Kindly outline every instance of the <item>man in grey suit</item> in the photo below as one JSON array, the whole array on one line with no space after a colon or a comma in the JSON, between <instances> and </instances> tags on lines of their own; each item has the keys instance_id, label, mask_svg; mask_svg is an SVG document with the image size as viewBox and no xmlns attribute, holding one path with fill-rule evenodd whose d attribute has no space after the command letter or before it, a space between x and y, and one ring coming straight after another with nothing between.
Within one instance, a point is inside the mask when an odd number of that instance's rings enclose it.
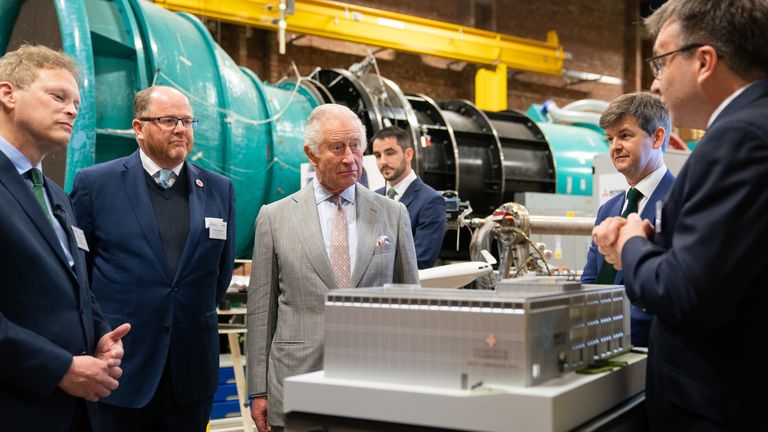
<instances>
[{"instance_id":1,"label":"man in grey suit","mask_svg":"<svg viewBox=\"0 0 768 432\"><path fill-rule=\"evenodd\" d=\"M252 273L248 293L248 370L249 392L253 397L252 416L260 432L283 426L283 378L321 369L323 360L324 295L330 290L338 288L381 286L386 283L418 283L417 263L407 210L402 204L375 193L356 183L362 172L362 156L365 149L365 129L358 117L344 105L326 104L314 109L306 124L304 152L316 171L315 179L297 193L262 208L257 218Z\"/></svg>"}]
</instances>

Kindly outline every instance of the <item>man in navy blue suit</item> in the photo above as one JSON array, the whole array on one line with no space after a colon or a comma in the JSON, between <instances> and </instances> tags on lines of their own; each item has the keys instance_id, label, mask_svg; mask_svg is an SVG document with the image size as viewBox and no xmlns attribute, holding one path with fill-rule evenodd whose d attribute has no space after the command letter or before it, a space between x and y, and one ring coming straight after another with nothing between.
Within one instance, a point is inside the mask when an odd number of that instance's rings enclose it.
<instances>
[{"instance_id":1,"label":"man in navy blue suit","mask_svg":"<svg viewBox=\"0 0 768 432\"><path fill-rule=\"evenodd\" d=\"M185 161L194 143L194 128L197 122L187 97L171 87L155 86L139 92L135 98L133 128L140 149L129 156L78 171L72 193L74 209L90 247L89 266L92 288L108 322L131 322L134 331L124 341L128 354L123 361L124 385L101 403L102 424L107 431L205 431L218 378L219 350L216 307L230 282L234 257L234 190L230 179Z\"/></svg>"},{"instance_id":2,"label":"man in navy blue suit","mask_svg":"<svg viewBox=\"0 0 768 432\"><path fill-rule=\"evenodd\" d=\"M606 132L606 137L610 144L609 153L613 165L625 178L630 188L626 191L613 197L599 208L596 220L597 226L606 218L636 212L643 218L655 223L657 203L665 198L675 178L665 165L663 159L663 152L668 145L671 129L669 114L658 96L646 92L626 94L612 101L600 118L600 125ZM605 263L604 258L597 250L596 244L592 242L581 279L582 283L615 284L619 285L624 284L622 271L616 271L610 263ZM631 341L634 346L647 347L652 316L633 304L631 308Z\"/></svg>"},{"instance_id":3,"label":"man in navy blue suit","mask_svg":"<svg viewBox=\"0 0 768 432\"><path fill-rule=\"evenodd\" d=\"M765 0L669 1L646 20L651 34L655 36L654 55L650 60L655 79L651 89L661 94L675 125L708 130L679 173L654 228L633 214L626 219L607 218L592 232L599 250L611 262L623 269L629 297L655 315L650 336L646 394L650 423L654 430L731 430L768 430L768 409L754 390L766 388L768 376L752 362L768 327L768 290L764 287L768 256L765 250L768 234L768 194L765 187L768 176L768 50L763 36L768 28L768 4Z\"/></svg>"},{"instance_id":4,"label":"man in navy blue suit","mask_svg":"<svg viewBox=\"0 0 768 432\"><path fill-rule=\"evenodd\" d=\"M42 174L42 161L49 153L66 147L72 134L80 102L77 69L72 59L61 53L39 46L24 46L0 58L0 204L0 272L3 276L0 294L0 393L2 430L81 431L98 430L96 401L117 388L123 349L121 339L131 327L125 324L111 331L89 289L84 253L88 248L77 227L69 198L59 186Z\"/></svg>"},{"instance_id":5,"label":"man in navy blue suit","mask_svg":"<svg viewBox=\"0 0 768 432\"><path fill-rule=\"evenodd\" d=\"M388 196L404 204L409 214L419 269L432 268L439 255L445 231L446 221L445 202L443 197L434 189L422 181L410 167L414 154L410 138L404 130L396 126L391 126L379 130L371 140L378 167L387 182L385 187L375 191L380 194Z\"/></svg>"}]
</instances>

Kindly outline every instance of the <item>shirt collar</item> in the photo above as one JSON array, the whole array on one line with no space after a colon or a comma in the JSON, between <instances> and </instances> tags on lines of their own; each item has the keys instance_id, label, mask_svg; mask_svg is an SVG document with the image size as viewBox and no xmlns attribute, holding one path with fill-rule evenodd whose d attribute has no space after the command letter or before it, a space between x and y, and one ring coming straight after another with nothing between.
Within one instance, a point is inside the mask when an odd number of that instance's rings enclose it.
<instances>
[{"instance_id":1,"label":"shirt collar","mask_svg":"<svg viewBox=\"0 0 768 432\"><path fill-rule=\"evenodd\" d=\"M322 202L330 199L334 195L329 192L319 183L315 177L312 181L316 202L316 204L320 204ZM355 188L356 184L353 184L339 194L345 200L353 204L355 203Z\"/></svg>"},{"instance_id":2,"label":"shirt collar","mask_svg":"<svg viewBox=\"0 0 768 432\"><path fill-rule=\"evenodd\" d=\"M154 176L157 172L163 169L156 163L140 148L139 150L141 162L144 169L150 176ZM171 169L178 178L182 167L184 163L183 162Z\"/></svg>"},{"instance_id":3,"label":"shirt collar","mask_svg":"<svg viewBox=\"0 0 768 432\"><path fill-rule=\"evenodd\" d=\"M29 161L17 148L12 145L4 138L0 135L0 149L11 162L14 166L19 174L22 175L32 168L38 168L42 173L42 162L33 167Z\"/></svg>"},{"instance_id":4,"label":"shirt collar","mask_svg":"<svg viewBox=\"0 0 768 432\"><path fill-rule=\"evenodd\" d=\"M402 196L410 185L417 177L414 171L412 169L409 174L401 181L397 185L393 186L387 186L390 188L394 188L397 193L397 196L402 197Z\"/></svg>"},{"instance_id":5,"label":"shirt collar","mask_svg":"<svg viewBox=\"0 0 768 432\"><path fill-rule=\"evenodd\" d=\"M723 101L715 110L710 117L707 125L708 129L716 119L725 108L736 98L749 87L757 81L750 83L739 89L734 92Z\"/></svg>"},{"instance_id":6,"label":"shirt collar","mask_svg":"<svg viewBox=\"0 0 768 432\"><path fill-rule=\"evenodd\" d=\"M634 188L638 190L642 193L644 198L649 198L656 189L659 184L666 173L667 169L666 165L662 163L659 167L650 174L636 184Z\"/></svg>"}]
</instances>

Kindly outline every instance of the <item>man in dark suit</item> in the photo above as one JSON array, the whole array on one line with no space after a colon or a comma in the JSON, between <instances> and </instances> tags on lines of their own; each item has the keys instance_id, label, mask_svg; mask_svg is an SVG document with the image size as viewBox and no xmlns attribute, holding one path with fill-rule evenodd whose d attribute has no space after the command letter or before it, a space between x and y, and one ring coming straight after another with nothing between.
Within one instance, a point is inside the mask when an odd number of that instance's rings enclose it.
<instances>
[{"instance_id":1,"label":"man in dark suit","mask_svg":"<svg viewBox=\"0 0 768 432\"><path fill-rule=\"evenodd\" d=\"M593 233L599 251L611 262L623 269L629 297L655 315L650 337L646 397L651 425L654 430L751 430L768 430L768 412L762 399L753 395L768 384L765 372L751 364L768 328L768 291L764 286L768 257L764 250L768 233L768 194L765 187L768 176L768 51L763 37L768 26L768 4L765 0L668 1L646 21L651 34L655 36L654 57L649 60L656 78L651 89L660 93L676 126L708 129L678 175L653 228L634 214L625 219L608 217Z\"/></svg>"},{"instance_id":2,"label":"man in dark suit","mask_svg":"<svg viewBox=\"0 0 768 432\"><path fill-rule=\"evenodd\" d=\"M96 425L96 401L117 388L123 351L121 339L131 327L123 324L112 333L89 289L84 253L87 248L75 221L70 201L62 189L42 174L42 160L51 152L66 147L71 137L80 102L77 69L73 60L61 53L39 46L24 46L0 58L0 204L0 271L3 275L0 293L0 392L2 430L88 431Z\"/></svg>"},{"instance_id":3,"label":"man in dark suit","mask_svg":"<svg viewBox=\"0 0 768 432\"><path fill-rule=\"evenodd\" d=\"M643 218L655 223L657 203L665 198L674 181L674 176L666 167L663 160L663 153L669 141L671 126L668 112L658 96L645 92L623 95L611 102L600 118L600 125L606 132L606 137L610 144L609 153L613 165L625 178L630 188L626 191L611 198L599 208L596 220L597 226L607 217L618 216L635 212ZM623 273L604 261L604 257L597 251L596 244L592 242L581 279L582 283L613 284L619 285L624 284ZM631 308L631 341L634 346L647 347L652 316L632 303Z\"/></svg>"},{"instance_id":4,"label":"man in dark suit","mask_svg":"<svg viewBox=\"0 0 768 432\"><path fill-rule=\"evenodd\" d=\"M100 404L104 426L108 431L205 431L218 378L219 350L216 307L230 282L234 257L234 190L230 180L186 161L194 142L193 128L197 123L188 100L183 93L170 87L156 86L139 92L135 97L133 128L140 148L130 156L78 171L72 193L75 212L91 248L89 268L93 290L109 322L129 321L135 329L124 342L129 355L124 359L125 385Z\"/></svg>"},{"instance_id":5,"label":"man in dark suit","mask_svg":"<svg viewBox=\"0 0 768 432\"><path fill-rule=\"evenodd\" d=\"M434 189L422 181L410 167L414 154L410 138L404 130L396 126L391 126L379 130L371 139L373 150L379 170L387 181L387 185L375 191L404 204L408 210L419 269L431 268L439 256L445 231L446 215L444 198Z\"/></svg>"}]
</instances>

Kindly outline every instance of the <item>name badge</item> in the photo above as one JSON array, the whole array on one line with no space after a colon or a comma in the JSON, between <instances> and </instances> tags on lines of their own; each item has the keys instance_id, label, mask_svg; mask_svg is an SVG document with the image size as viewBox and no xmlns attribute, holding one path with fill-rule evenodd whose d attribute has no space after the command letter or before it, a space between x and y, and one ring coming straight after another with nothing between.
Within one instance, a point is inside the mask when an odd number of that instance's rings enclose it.
<instances>
[{"instance_id":1,"label":"name badge","mask_svg":"<svg viewBox=\"0 0 768 432\"><path fill-rule=\"evenodd\" d=\"M86 238L83 230L73 225L72 224L71 228L75 238L77 246L82 250L89 252L89 248L87 244Z\"/></svg>"},{"instance_id":2,"label":"name badge","mask_svg":"<svg viewBox=\"0 0 768 432\"><path fill-rule=\"evenodd\" d=\"M662 231L662 216L663 202L660 200L656 202L655 211L656 216L655 227L655 233L659 235Z\"/></svg>"},{"instance_id":3,"label":"name badge","mask_svg":"<svg viewBox=\"0 0 768 432\"><path fill-rule=\"evenodd\" d=\"M220 218L205 218L205 227L209 229L209 239L226 240L227 238L227 223Z\"/></svg>"}]
</instances>

